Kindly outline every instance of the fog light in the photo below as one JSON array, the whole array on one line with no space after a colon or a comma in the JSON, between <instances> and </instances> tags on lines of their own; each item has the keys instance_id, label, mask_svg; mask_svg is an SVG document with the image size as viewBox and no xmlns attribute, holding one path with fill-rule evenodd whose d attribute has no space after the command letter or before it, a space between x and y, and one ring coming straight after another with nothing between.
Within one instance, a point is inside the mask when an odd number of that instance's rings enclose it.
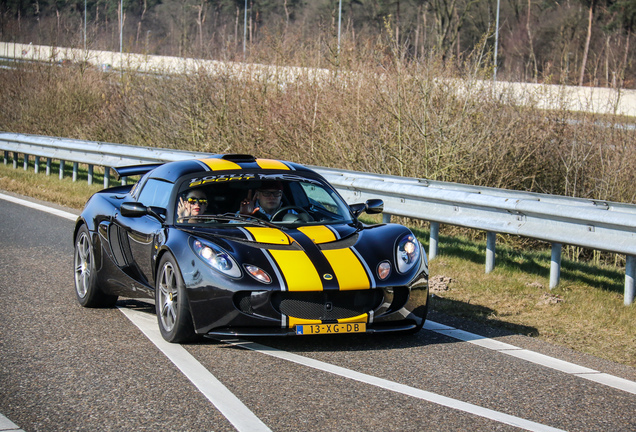
<instances>
[{"instance_id":1,"label":"fog light","mask_svg":"<svg viewBox=\"0 0 636 432\"><path fill-rule=\"evenodd\" d=\"M263 270L256 266L252 265L245 265L244 267L251 276L260 282L268 284L271 283L271 277Z\"/></svg>"},{"instance_id":2,"label":"fog light","mask_svg":"<svg viewBox=\"0 0 636 432\"><path fill-rule=\"evenodd\" d=\"M390 275L391 267L390 263L387 261L383 261L378 265L377 272L378 276L380 280L384 280L385 279Z\"/></svg>"}]
</instances>

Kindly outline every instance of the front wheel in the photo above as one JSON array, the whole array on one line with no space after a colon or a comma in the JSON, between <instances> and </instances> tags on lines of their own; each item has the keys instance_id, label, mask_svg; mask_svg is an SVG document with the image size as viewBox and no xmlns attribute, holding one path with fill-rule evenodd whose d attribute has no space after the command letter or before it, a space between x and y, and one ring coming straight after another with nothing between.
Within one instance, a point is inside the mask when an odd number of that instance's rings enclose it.
<instances>
[{"instance_id":1,"label":"front wheel","mask_svg":"<svg viewBox=\"0 0 636 432\"><path fill-rule=\"evenodd\" d=\"M88 228L84 224L78 231L75 240L74 265L74 280L75 290L78 301L82 306L91 308L110 307L114 306L118 297L115 295L110 295L103 293L98 284L96 270L94 248Z\"/></svg>"},{"instance_id":2,"label":"front wheel","mask_svg":"<svg viewBox=\"0 0 636 432\"><path fill-rule=\"evenodd\" d=\"M196 336L187 299L185 292L185 285L174 259L170 254L166 253L160 261L157 282L156 280L155 298L156 312L158 319L159 328L163 338L168 342L179 343L195 340Z\"/></svg>"}]
</instances>

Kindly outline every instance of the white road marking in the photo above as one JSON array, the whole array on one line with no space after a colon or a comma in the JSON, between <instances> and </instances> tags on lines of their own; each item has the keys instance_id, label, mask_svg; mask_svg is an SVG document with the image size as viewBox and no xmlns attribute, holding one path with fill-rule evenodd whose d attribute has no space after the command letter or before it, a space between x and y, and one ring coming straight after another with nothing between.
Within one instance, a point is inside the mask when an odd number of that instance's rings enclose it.
<instances>
[{"instance_id":1,"label":"white road marking","mask_svg":"<svg viewBox=\"0 0 636 432\"><path fill-rule=\"evenodd\" d=\"M427 320L424 325L424 329L428 330L470 343L533 363L565 373L579 377L623 391L634 394L636 394L636 382L603 373L599 371L528 350L479 335Z\"/></svg>"},{"instance_id":2,"label":"white road marking","mask_svg":"<svg viewBox=\"0 0 636 432\"><path fill-rule=\"evenodd\" d=\"M564 431L559 429L472 404L437 394L362 373L313 359L241 339L219 339L223 342L248 349L277 358L295 363L385 389L457 410L530 431Z\"/></svg>"},{"instance_id":3,"label":"white road marking","mask_svg":"<svg viewBox=\"0 0 636 432\"><path fill-rule=\"evenodd\" d=\"M49 213L60 217L74 221L79 217L74 214L64 211L52 208L44 205L38 204L22 199L0 193L0 199L24 206L31 208Z\"/></svg>"},{"instance_id":4,"label":"white road marking","mask_svg":"<svg viewBox=\"0 0 636 432\"><path fill-rule=\"evenodd\" d=\"M120 307L119 310L171 361L227 419L238 431L271 431L266 425L213 375L179 344L173 344L164 340L159 331L156 316Z\"/></svg>"},{"instance_id":5,"label":"white road marking","mask_svg":"<svg viewBox=\"0 0 636 432\"><path fill-rule=\"evenodd\" d=\"M1 414L0 415L0 432L25 432L21 429L7 418Z\"/></svg>"}]
</instances>

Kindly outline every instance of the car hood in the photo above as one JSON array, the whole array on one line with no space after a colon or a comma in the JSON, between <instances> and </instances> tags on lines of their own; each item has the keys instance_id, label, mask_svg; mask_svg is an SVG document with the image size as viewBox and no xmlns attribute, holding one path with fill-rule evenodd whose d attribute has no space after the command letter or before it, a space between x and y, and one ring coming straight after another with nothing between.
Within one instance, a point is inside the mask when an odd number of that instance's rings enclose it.
<instances>
[{"instance_id":1,"label":"car hood","mask_svg":"<svg viewBox=\"0 0 636 432\"><path fill-rule=\"evenodd\" d=\"M212 232L197 231L197 236L212 241L226 250L240 263L255 265L274 275L274 284L287 291L346 290L355 290L406 284L413 278L418 266L407 274L399 274L394 266L395 254L395 245L401 236L410 232L407 228L396 224L387 224L368 226L358 226L347 224L338 225L311 225L282 229L270 227L245 226L216 230ZM389 261L394 269L388 278L380 282L377 277L377 265L384 261Z\"/></svg>"}]
</instances>

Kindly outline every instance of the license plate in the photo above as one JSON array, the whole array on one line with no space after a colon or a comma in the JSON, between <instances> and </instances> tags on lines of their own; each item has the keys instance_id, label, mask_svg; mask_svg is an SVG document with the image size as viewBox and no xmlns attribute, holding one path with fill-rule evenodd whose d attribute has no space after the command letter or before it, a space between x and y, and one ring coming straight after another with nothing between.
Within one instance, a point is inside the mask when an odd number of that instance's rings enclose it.
<instances>
[{"instance_id":1,"label":"license plate","mask_svg":"<svg viewBox=\"0 0 636 432\"><path fill-rule=\"evenodd\" d=\"M298 335L333 334L348 333L359 333L366 332L366 323L341 323L337 324L321 324L299 325L295 327L297 336Z\"/></svg>"}]
</instances>

